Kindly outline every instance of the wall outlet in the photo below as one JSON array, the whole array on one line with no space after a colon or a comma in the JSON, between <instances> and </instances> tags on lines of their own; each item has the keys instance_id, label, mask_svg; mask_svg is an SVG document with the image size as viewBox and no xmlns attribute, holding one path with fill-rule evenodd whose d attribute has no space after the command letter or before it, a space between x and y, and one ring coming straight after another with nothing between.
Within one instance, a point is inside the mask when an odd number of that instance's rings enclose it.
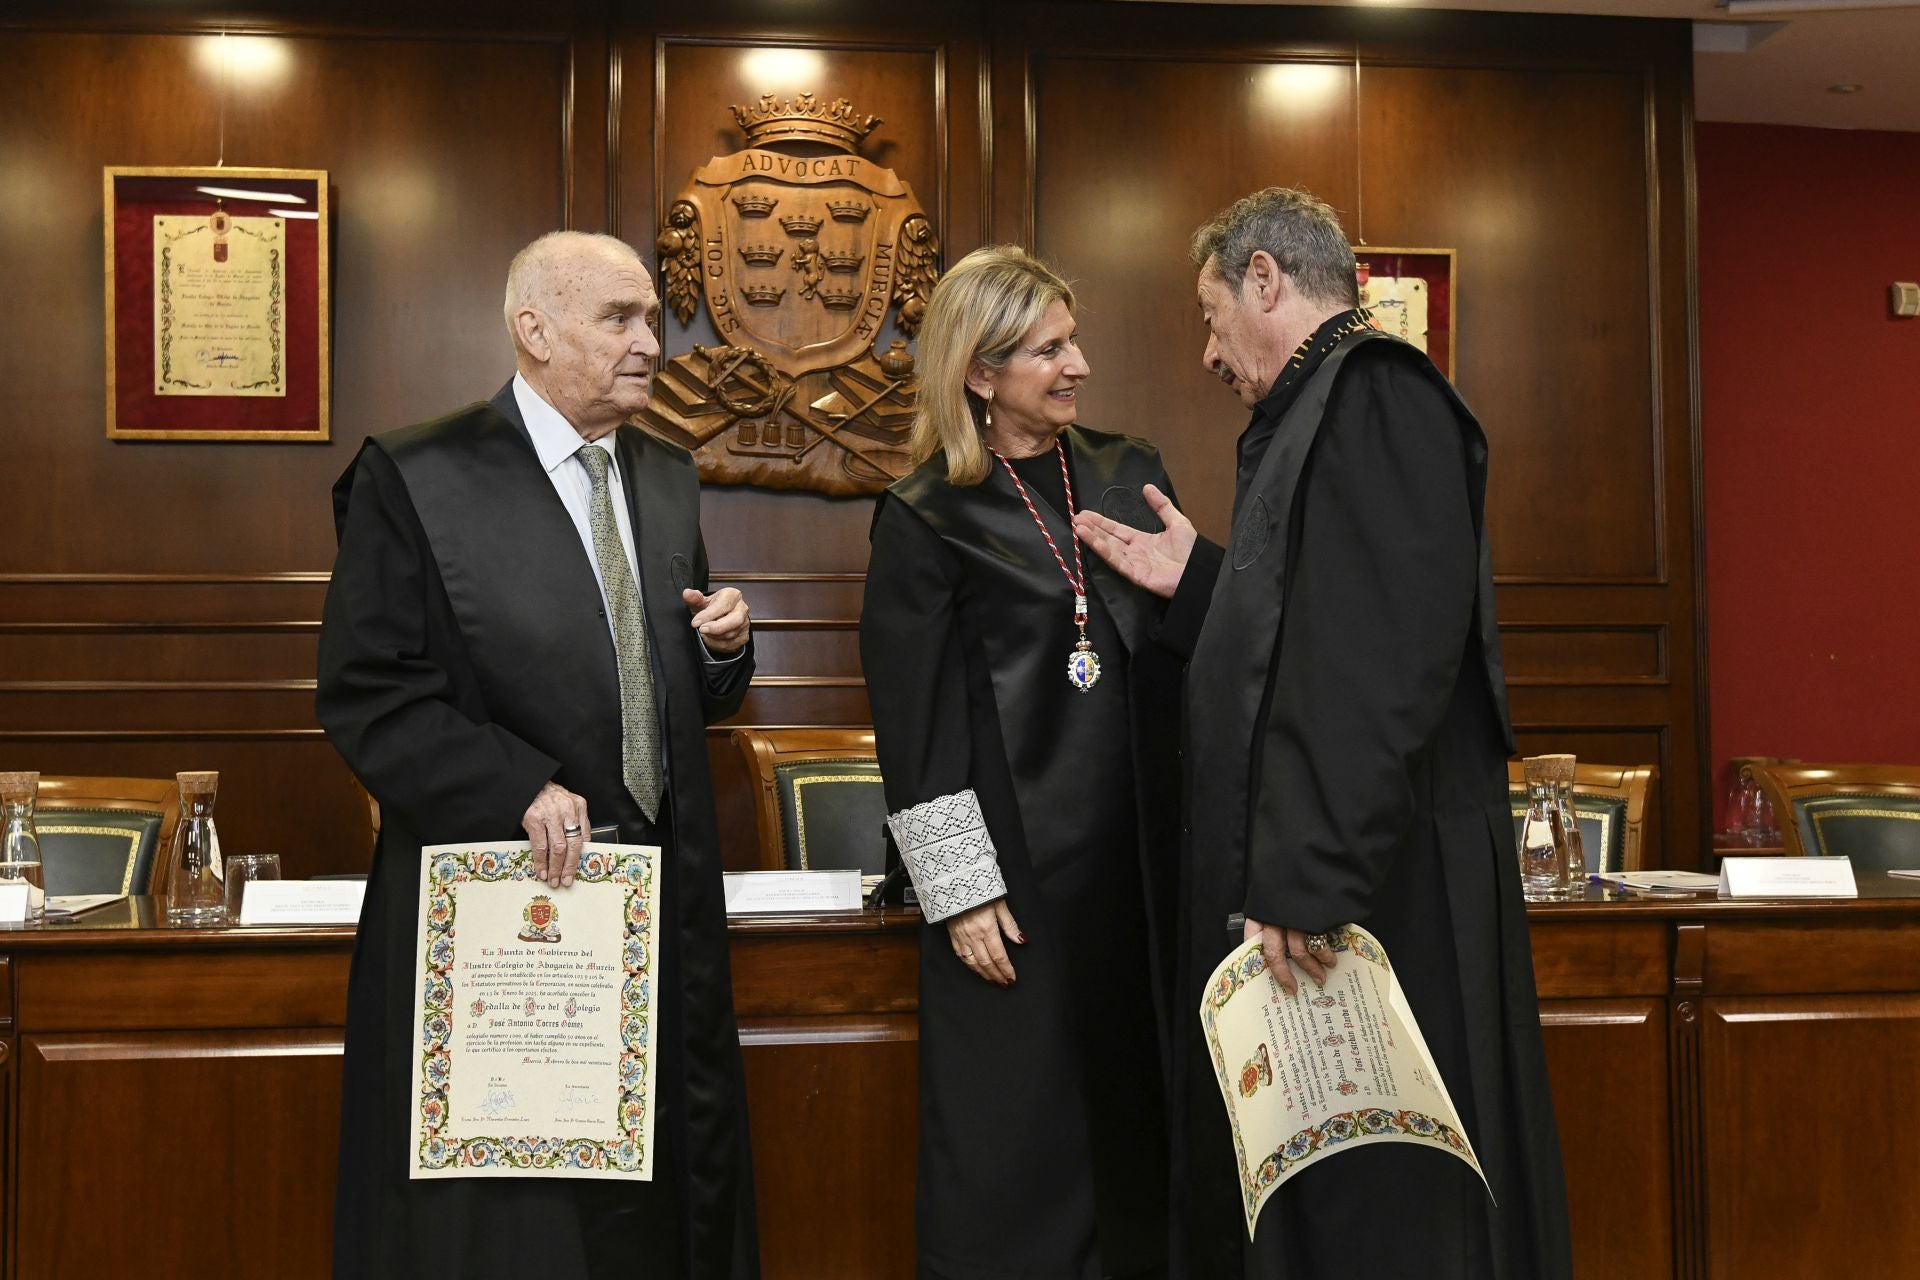
<instances>
[{"instance_id":1,"label":"wall outlet","mask_svg":"<svg viewBox=\"0 0 1920 1280\"><path fill-rule=\"evenodd\" d=\"M1890 287L1890 304L1894 317L1913 317L1920 316L1920 283L1908 282L1895 282Z\"/></svg>"}]
</instances>

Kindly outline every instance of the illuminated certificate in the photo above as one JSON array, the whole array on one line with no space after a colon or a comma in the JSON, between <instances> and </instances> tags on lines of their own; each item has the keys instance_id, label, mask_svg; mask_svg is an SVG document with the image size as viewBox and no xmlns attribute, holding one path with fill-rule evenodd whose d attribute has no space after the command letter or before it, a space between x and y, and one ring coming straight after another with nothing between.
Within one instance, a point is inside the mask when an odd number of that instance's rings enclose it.
<instances>
[{"instance_id":1,"label":"illuminated certificate","mask_svg":"<svg viewBox=\"0 0 1920 1280\"><path fill-rule=\"evenodd\" d=\"M234 217L218 210L212 216L160 215L153 218L154 342L153 392L160 396L286 396L286 277L285 221L274 217Z\"/></svg>"},{"instance_id":2,"label":"illuminated certificate","mask_svg":"<svg viewBox=\"0 0 1920 1280\"><path fill-rule=\"evenodd\" d=\"M1261 1210L1282 1184L1306 1167L1345 1150L1377 1142L1420 1142L1454 1154L1484 1176L1382 946L1372 935L1355 925L1334 935L1337 963L1320 989L1298 974L1297 992L1291 996L1273 979L1257 940L1234 950L1213 973L1199 1012L1231 1122L1250 1239Z\"/></svg>"},{"instance_id":3,"label":"illuminated certificate","mask_svg":"<svg viewBox=\"0 0 1920 1280\"><path fill-rule=\"evenodd\" d=\"M549 1176L650 1180L656 1047L651 994L657 970L658 848L589 842L573 885L559 890L534 877L529 847L442 845L424 848L413 1044L413 1119L407 1145L410 1177Z\"/></svg>"}]
</instances>

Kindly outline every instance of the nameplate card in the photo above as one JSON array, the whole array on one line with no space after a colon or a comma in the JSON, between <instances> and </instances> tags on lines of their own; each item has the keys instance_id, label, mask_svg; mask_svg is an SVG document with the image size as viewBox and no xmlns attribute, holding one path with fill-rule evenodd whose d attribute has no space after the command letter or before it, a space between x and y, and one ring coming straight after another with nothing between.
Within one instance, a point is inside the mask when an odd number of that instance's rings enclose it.
<instances>
[{"instance_id":1,"label":"nameplate card","mask_svg":"<svg viewBox=\"0 0 1920 1280\"><path fill-rule=\"evenodd\" d=\"M729 872L724 876L726 909L729 915L799 913L857 910L862 909L861 873L857 870Z\"/></svg>"},{"instance_id":2,"label":"nameplate card","mask_svg":"<svg viewBox=\"0 0 1920 1280\"><path fill-rule=\"evenodd\" d=\"M366 888L366 881L336 881L259 880L247 882L241 901L240 925L321 924L357 924Z\"/></svg>"},{"instance_id":3,"label":"nameplate card","mask_svg":"<svg viewBox=\"0 0 1920 1280\"><path fill-rule=\"evenodd\" d=\"M32 886L23 881L0 884L0 925L17 925L26 923Z\"/></svg>"},{"instance_id":4,"label":"nameplate card","mask_svg":"<svg viewBox=\"0 0 1920 1280\"><path fill-rule=\"evenodd\" d=\"M1846 857L1729 856L1722 859L1719 890L1721 896L1737 898L1850 898L1859 896L1850 860Z\"/></svg>"}]
</instances>

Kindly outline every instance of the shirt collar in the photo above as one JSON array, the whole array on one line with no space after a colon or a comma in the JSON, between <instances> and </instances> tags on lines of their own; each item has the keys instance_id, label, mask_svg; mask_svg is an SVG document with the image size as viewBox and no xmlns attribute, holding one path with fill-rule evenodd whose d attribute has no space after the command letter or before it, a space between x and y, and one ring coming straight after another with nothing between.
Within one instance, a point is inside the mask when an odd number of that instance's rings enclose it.
<instances>
[{"instance_id":1,"label":"shirt collar","mask_svg":"<svg viewBox=\"0 0 1920 1280\"><path fill-rule=\"evenodd\" d=\"M516 373L512 383L515 399L542 467L549 474L576 453L585 442L573 426L530 385L521 374ZM613 448L615 433L609 433L594 443L616 457Z\"/></svg>"}]
</instances>

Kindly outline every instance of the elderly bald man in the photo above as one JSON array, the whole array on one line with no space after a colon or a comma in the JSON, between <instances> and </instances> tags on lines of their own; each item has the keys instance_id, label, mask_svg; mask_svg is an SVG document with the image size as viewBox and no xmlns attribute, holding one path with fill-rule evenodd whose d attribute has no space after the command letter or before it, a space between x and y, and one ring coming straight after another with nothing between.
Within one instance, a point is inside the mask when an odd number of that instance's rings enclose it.
<instances>
[{"instance_id":1,"label":"elderly bald man","mask_svg":"<svg viewBox=\"0 0 1920 1280\"><path fill-rule=\"evenodd\" d=\"M353 961L347 1023L333 1274L358 1280L444 1274L465 1277L749 1277L757 1274L745 1110L727 956L722 886L704 728L738 709L753 671L748 608L734 588L710 594L693 459L626 421L647 405L659 345L651 329L659 304L645 265L627 244L609 236L556 231L523 248L509 268L504 317L517 357L517 375L492 398L435 421L370 437L332 492L340 543L325 610L319 657L317 714L330 739L382 808L383 819ZM555 887L570 885L591 827L616 825L620 841L663 846L661 976L656 992L655 1173L651 1183L539 1178L408 1180L414 973L421 847L429 843L529 839L539 872Z\"/></svg>"}]
</instances>

